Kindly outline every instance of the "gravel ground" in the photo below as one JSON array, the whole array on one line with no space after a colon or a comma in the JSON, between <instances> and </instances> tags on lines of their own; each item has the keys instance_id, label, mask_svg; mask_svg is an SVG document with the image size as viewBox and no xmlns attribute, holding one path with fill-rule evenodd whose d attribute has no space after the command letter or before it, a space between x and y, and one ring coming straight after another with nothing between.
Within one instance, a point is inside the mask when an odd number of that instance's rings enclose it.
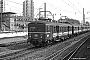
<instances>
[{"instance_id":1,"label":"gravel ground","mask_svg":"<svg viewBox=\"0 0 90 60\"><path fill-rule=\"evenodd\" d=\"M23 44L16 45L8 46L7 49L13 50L17 50L29 47L33 46L30 44L25 43Z\"/></svg>"},{"instance_id":2,"label":"gravel ground","mask_svg":"<svg viewBox=\"0 0 90 60\"><path fill-rule=\"evenodd\" d=\"M23 41L28 39L24 37L14 37L16 38L12 38L0 39L0 44L8 43L12 42Z\"/></svg>"},{"instance_id":3,"label":"gravel ground","mask_svg":"<svg viewBox=\"0 0 90 60\"><path fill-rule=\"evenodd\" d=\"M0 52L8 51L10 50L5 47L0 47Z\"/></svg>"}]
</instances>

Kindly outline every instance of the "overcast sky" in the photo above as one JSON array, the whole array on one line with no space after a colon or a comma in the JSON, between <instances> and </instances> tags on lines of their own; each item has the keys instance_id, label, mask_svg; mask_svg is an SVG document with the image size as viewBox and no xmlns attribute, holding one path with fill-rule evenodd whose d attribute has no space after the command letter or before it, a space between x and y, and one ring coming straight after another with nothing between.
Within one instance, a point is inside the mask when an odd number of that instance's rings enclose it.
<instances>
[{"instance_id":1,"label":"overcast sky","mask_svg":"<svg viewBox=\"0 0 90 60\"><path fill-rule=\"evenodd\" d=\"M86 18L90 16L89 12L88 14L86 13L90 11L90 6L89 8L90 4L90 0L33 0L34 2L34 9L35 7L34 11L35 17L38 13L38 9L41 8L43 8L40 10L44 10L43 7L44 9L44 4L46 1L47 10L52 12L52 14L56 14L55 17L56 20L60 18L60 16L68 16L70 18L78 19L80 22L83 18L83 13L82 15L83 11L83 8L85 8L85 10ZM23 4L22 6L23 2L24 1L26 0L5 0L5 11L9 11L16 12L18 14L22 14L23 8ZM89 21L90 22L87 18L86 21ZM13 2L18 2L16 3L15 3ZM20 4L16 4L18 3L19 3ZM48 12L47 14L49 14Z\"/></svg>"}]
</instances>

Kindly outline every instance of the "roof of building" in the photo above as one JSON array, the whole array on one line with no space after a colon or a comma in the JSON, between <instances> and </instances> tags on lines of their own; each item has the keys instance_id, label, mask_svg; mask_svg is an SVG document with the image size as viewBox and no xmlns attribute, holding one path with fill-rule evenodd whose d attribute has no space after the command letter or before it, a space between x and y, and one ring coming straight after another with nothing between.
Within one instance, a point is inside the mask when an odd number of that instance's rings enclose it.
<instances>
[{"instance_id":1,"label":"roof of building","mask_svg":"<svg viewBox=\"0 0 90 60\"><path fill-rule=\"evenodd\" d=\"M2 14L17 14L14 12L2 12Z\"/></svg>"}]
</instances>

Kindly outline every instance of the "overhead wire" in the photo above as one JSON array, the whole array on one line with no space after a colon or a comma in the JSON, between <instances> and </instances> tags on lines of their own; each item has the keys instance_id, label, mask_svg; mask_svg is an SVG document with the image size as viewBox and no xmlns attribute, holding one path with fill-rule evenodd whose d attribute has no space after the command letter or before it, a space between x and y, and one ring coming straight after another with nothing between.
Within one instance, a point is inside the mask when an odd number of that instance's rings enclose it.
<instances>
[{"instance_id":1,"label":"overhead wire","mask_svg":"<svg viewBox=\"0 0 90 60\"><path fill-rule=\"evenodd\" d=\"M8 0L7 1L20 5L24 5L23 4L12 1ZM37 11L34 15L36 15L38 12L38 8ZM39 7L40 8L42 5ZM9 6L10 6L10 5L9 4Z\"/></svg>"},{"instance_id":2,"label":"overhead wire","mask_svg":"<svg viewBox=\"0 0 90 60\"><path fill-rule=\"evenodd\" d=\"M73 7L68 3L63 0L60 0L72 8L77 11L77 9ZM82 14L80 11L78 12Z\"/></svg>"},{"instance_id":3,"label":"overhead wire","mask_svg":"<svg viewBox=\"0 0 90 60\"><path fill-rule=\"evenodd\" d=\"M70 14L70 12L73 13L70 11L68 11L60 8L49 3L47 4L50 5L52 7L61 11L69 12Z\"/></svg>"},{"instance_id":4,"label":"overhead wire","mask_svg":"<svg viewBox=\"0 0 90 60\"><path fill-rule=\"evenodd\" d=\"M12 6L10 7L21 9L20 7L17 7L7 4L4 5Z\"/></svg>"},{"instance_id":5,"label":"overhead wire","mask_svg":"<svg viewBox=\"0 0 90 60\"><path fill-rule=\"evenodd\" d=\"M79 11L82 15L82 11L81 13L80 10L69 0L68 1Z\"/></svg>"},{"instance_id":6,"label":"overhead wire","mask_svg":"<svg viewBox=\"0 0 90 60\"><path fill-rule=\"evenodd\" d=\"M19 8L15 6L10 5L8 3L4 5L7 5L10 6L10 11L11 11L11 7L13 7L13 8L17 8L21 10L20 6ZM19 5L24 5L16 2L18 2L10 1L10 0L7 0L8 2L14 3ZM5 9L5 8L4 8ZM5 11L5 10L4 10Z\"/></svg>"},{"instance_id":7,"label":"overhead wire","mask_svg":"<svg viewBox=\"0 0 90 60\"><path fill-rule=\"evenodd\" d=\"M12 1L8 0L7 1L20 5L24 5L23 4Z\"/></svg>"},{"instance_id":8,"label":"overhead wire","mask_svg":"<svg viewBox=\"0 0 90 60\"><path fill-rule=\"evenodd\" d=\"M39 7L39 8L37 8L37 10L35 14L33 15L37 17L39 9L38 11L38 9L41 8L43 4L43 2Z\"/></svg>"},{"instance_id":9,"label":"overhead wire","mask_svg":"<svg viewBox=\"0 0 90 60\"><path fill-rule=\"evenodd\" d=\"M87 11L85 15L88 16L89 13L90 15L90 11L89 11L78 2L79 6L82 6L80 7L84 8L85 11ZM85 17L86 19L90 19L90 17Z\"/></svg>"}]
</instances>

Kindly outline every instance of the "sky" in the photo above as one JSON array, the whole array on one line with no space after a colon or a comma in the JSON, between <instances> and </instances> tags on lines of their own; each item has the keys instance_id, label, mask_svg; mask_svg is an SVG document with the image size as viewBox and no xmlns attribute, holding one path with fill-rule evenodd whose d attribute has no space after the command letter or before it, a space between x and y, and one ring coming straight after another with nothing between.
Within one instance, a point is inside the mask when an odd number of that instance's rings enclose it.
<instances>
[{"instance_id":1,"label":"sky","mask_svg":"<svg viewBox=\"0 0 90 60\"><path fill-rule=\"evenodd\" d=\"M51 12L51 13L55 15L54 16L55 20L57 20L62 16L68 16L70 18L76 19L80 21L81 22L83 18L83 13L82 15L83 11L83 7L85 10L85 15L87 19L85 20L90 22L90 6L89 8L90 4L90 0L33 0L34 2L34 13L35 17L38 16L39 8L43 8L39 10L43 11L44 9L44 3L46 3L46 10ZM23 5L23 1L26 1L24 0L5 0L5 11L10 11L15 12L20 15L22 15L23 7L22 3ZM52 18L52 15L51 17L50 13L47 13L47 16ZM16 2L18 3L13 3ZM43 14L42 12L41 14Z\"/></svg>"}]
</instances>

